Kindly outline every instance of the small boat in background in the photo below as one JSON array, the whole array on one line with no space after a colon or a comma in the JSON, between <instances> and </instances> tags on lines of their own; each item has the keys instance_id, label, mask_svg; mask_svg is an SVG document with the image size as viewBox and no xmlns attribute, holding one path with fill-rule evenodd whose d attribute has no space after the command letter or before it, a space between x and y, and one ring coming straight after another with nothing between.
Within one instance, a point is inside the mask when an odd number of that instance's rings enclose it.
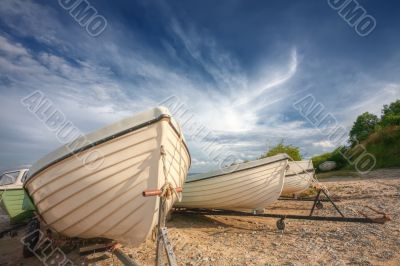
<instances>
[{"instance_id":1,"label":"small boat in background","mask_svg":"<svg viewBox=\"0 0 400 266\"><path fill-rule=\"evenodd\" d=\"M174 188L182 187L191 163L190 155L180 128L166 108L159 107L123 120L80 138L56 150L35 163L30 170L25 186L36 206L40 219L53 230L68 237L91 238L106 238L133 245L137 245L144 241L151 233L158 221L159 197L145 197L141 194L146 190L160 189L165 185L170 185ZM174 194L166 200L166 210L167 212L178 198L178 194Z\"/></svg>"},{"instance_id":2,"label":"small boat in background","mask_svg":"<svg viewBox=\"0 0 400 266\"><path fill-rule=\"evenodd\" d=\"M311 185L315 175L315 171L313 165L312 160L304 160L302 161L290 161L288 169L285 176L283 189L282 192L283 195L287 195L298 194L308 189Z\"/></svg>"},{"instance_id":3,"label":"small boat in background","mask_svg":"<svg viewBox=\"0 0 400 266\"><path fill-rule=\"evenodd\" d=\"M267 158L239 164L208 173L189 176L184 185L183 196L182 201L174 205L177 207L211 209L236 210L253 210L260 211L270 204L278 199L281 193L284 182L285 170L287 166L289 157L285 154L281 154Z\"/></svg>"},{"instance_id":4,"label":"small boat in background","mask_svg":"<svg viewBox=\"0 0 400 266\"><path fill-rule=\"evenodd\" d=\"M14 170L5 172L0 176L0 205L9 217L11 224L16 224L21 223L27 220L32 217L35 209L31 201L23 188L23 183L27 175L29 169L23 169Z\"/></svg>"}]
</instances>

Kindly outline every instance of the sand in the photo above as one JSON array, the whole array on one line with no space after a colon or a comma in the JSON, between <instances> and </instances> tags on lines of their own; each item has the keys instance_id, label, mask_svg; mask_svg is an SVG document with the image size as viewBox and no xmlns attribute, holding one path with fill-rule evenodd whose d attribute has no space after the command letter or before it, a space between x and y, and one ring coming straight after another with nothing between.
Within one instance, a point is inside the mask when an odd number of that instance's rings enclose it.
<instances>
[{"instance_id":1,"label":"sand","mask_svg":"<svg viewBox=\"0 0 400 266\"><path fill-rule=\"evenodd\" d=\"M364 176L348 177L340 175L320 180L329 189L330 194L341 199L337 204L346 216L359 216L357 211L362 210L367 211L364 206L370 206L384 211L390 214L392 221L383 224L370 224L291 220L286 220L286 229L282 232L275 227L276 218L244 217L194 216L173 215L168 225L170 238L173 244L179 265L339 265L400 265L400 169L384 169L374 171ZM20 235L12 239L8 238L0 239L0 265L43 265L36 258L24 259L21 254ZM66 255L77 265L121 265L110 252L106 252L80 257L76 249ZM136 248L124 247L124 251L132 257L141 265L154 265L154 242L150 240ZM308 214L312 202L279 201L268 208L266 212L301 214ZM336 215L334 208L325 202L324 209L315 211L317 215Z\"/></svg>"}]
</instances>

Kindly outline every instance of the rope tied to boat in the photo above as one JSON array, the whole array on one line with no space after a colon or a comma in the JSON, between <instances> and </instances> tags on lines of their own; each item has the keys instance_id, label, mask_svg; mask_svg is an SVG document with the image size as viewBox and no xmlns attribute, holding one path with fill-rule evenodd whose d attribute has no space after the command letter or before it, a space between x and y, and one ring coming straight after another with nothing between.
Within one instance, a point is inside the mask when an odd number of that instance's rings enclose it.
<instances>
[{"instance_id":1,"label":"rope tied to boat","mask_svg":"<svg viewBox=\"0 0 400 266\"><path fill-rule=\"evenodd\" d=\"M182 190L177 191L179 190L173 186L172 183L168 182L164 184L161 189L161 193L160 197L167 197L165 198L170 199L173 194L176 196L180 203L181 200L181 197L179 193Z\"/></svg>"},{"instance_id":2,"label":"rope tied to boat","mask_svg":"<svg viewBox=\"0 0 400 266\"><path fill-rule=\"evenodd\" d=\"M165 178L165 182L161 189L162 193L161 193L160 197L165 197L168 199L170 199L173 193L175 195L179 203L182 199L182 196L178 191L168 179L168 173L166 167L166 152L163 145L161 145L160 151L162 160L164 177ZM181 191L181 190L179 191L180 193Z\"/></svg>"},{"instance_id":3,"label":"rope tied to boat","mask_svg":"<svg viewBox=\"0 0 400 266\"><path fill-rule=\"evenodd\" d=\"M318 190L322 190L327 194L329 195L329 191L326 186L320 183L316 176L315 171L313 171L310 175L307 171L307 169L305 169L296 161L289 155L288 155L290 160L298 166L303 172L309 176L312 184L312 187ZM300 176L298 172L295 172L295 175L300 178L304 178ZM286 170L288 170L287 168Z\"/></svg>"}]
</instances>

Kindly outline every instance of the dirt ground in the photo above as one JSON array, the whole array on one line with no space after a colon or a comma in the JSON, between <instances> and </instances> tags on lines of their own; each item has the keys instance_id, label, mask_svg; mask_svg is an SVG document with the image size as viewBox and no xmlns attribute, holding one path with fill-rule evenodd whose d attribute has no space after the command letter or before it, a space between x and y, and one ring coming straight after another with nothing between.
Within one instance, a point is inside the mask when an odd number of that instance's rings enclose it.
<instances>
[{"instance_id":1,"label":"dirt ground","mask_svg":"<svg viewBox=\"0 0 400 266\"><path fill-rule=\"evenodd\" d=\"M238 217L173 215L168 225L170 239L174 247L179 265L340 265L400 265L400 169L383 169L374 171L364 176L347 176L342 174L322 179L321 183L329 189L330 195L340 198L336 203L346 216L360 216L359 211L370 212L364 206L369 206L389 213L392 221L383 224L368 224L298 220L286 220L286 229L282 232L276 228L276 218ZM23 259L21 254L20 235L12 239L8 238L0 239L0 265L42 265L36 258ZM77 265L121 265L112 253L106 252L80 257L76 249L66 255ZM267 213L308 214L313 202L279 201L267 209ZM124 247L122 249L141 265L154 265L154 242L150 240L136 248ZM315 212L316 215L336 215L334 208L328 203L324 201L324 208Z\"/></svg>"}]
</instances>

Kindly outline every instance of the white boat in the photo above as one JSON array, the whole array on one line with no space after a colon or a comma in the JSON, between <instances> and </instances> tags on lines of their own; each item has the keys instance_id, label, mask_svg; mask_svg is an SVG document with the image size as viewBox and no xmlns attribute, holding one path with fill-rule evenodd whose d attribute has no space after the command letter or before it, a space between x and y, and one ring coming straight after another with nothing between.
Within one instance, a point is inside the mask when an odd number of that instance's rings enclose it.
<instances>
[{"instance_id":1,"label":"white boat","mask_svg":"<svg viewBox=\"0 0 400 266\"><path fill-rule=\"evenodd\" d=\"M314 179L315 173L312 161L310 160L305 160L301 161L290 161L288 169L286 173L285 178L284 184L282 192L283 195L289 195L298 194L308 189L311 185Z\"/></svg>"},{"instance_id":2,"label":"white boat","mask_svg":"<svg viewBox=\"0 0 400 266\"><path fill-rule=\"evenodd\" d=\"M56 150L34 164L30 171L25 186L33 200L42 221L53 230L68 237L91 238L101 237L115 240L133 245L139 244L147 238L158 221L159 197L143 197L142 192L146 190L159 189L168 184L175 188L183 185L191 162L189 153L179 126L174 120L166 108L159 107L149 111L141 113L94 132ZM175 193L167 202L167 212L178 198Z\"/></svg>"},{"instance_id":3,"label":"white boat","mask_svg":"<svg viewBox=\"0 0 400 266\"><path fill-rule=\"evenodd\" d=\"M285 171L288 163L288 156L284 154L267 158L231 166L220 170L203 174L193 175L188 177L184 185L183 196L182 201L176 204L176 207L214 209L237 210L253 210L260 211L279 198L283 187Z\"/></svg>"},{"instance_id":4,"label":"white boat","mask_svg":"<svg viewBox=\"0 0 400 266\"><path fill-rule=\"evenodd\" d=\"M334 161L326 161L322 163L317 167L320 169L320 170L325 172L326 171L330 171L334 170L337 166L336 162Z\"/></svg>"}]
</instances>

